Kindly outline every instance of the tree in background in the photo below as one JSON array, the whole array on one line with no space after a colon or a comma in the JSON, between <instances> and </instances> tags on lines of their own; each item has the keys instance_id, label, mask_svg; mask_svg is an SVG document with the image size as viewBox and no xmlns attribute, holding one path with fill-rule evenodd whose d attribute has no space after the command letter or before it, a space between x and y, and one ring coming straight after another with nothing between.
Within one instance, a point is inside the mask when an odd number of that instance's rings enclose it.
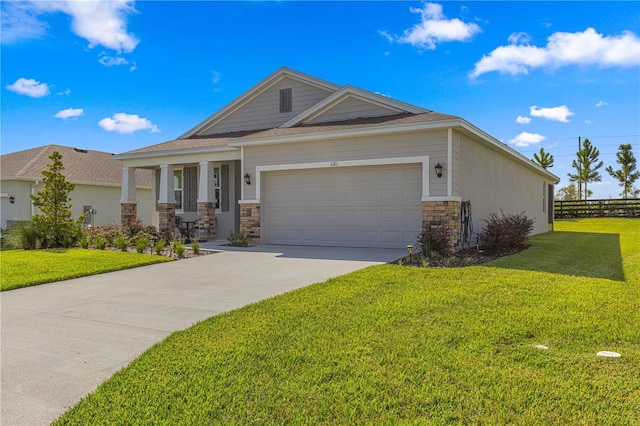
<instances>
[{"instance_id":1,"label":"tree in background","mask_svg":"<svg viewBox=\"0 0 640 426\"><path fill-rule=\"evenodd\" d=\"M583 194L586 201L590 192L587 188L588 183L601 181L601 176L598 170L603 166L603 162L599 160L599 151L596 147L592 145L588 138L585 138L582 144L582 148L578 150L576 159L572 161L572 166L578 171L574 174L569 173L570 182L577 182L580 187L583 184L583 189L578 194L578 199L582 199Z\"/></svg>"},{"instance_id":2,"label":"tree in background","mask_svg":"<svg viewBox=\"0 0 640 426\"><path fill-rule=\"evenodd\" d=\"M532 161L540 166L546 170L547 169L553 167L554 161L553 155L547 152L541 146L539 153L534 153Z\"/></svg>"},{"instance_id":3,"label":"tree in background","mask_svg":"<svg viewBox=\"0 0 640 426\"><path fill-rule=\"evenodd\" d=\"M73 244L79 233L81 217L77 223L73 222L69 193L74 190L75 185L66 181L63 171L62 156L55 150L49 157L53 162L47 165L48 169L42 171L43 179L43 188L38 191L36 195L30 195L33 201L34 206L39 208L41 213L33 216L32 221L40 233L43 247L61 247Z\"/></svg>"},{"instance_id":4,"label":"tree in background","mask_svg":"<svg viewBox=\"0 0 640 426\"><path fill-rule=\"evenodd\" d=\"M575 183L570 183L566 186L561 188L556 192L555 197L556 200L565 201L572 201L578 199L578 192L577 187Z\"/></svg>"},{"instance_id":5,"label":"tree in background","mask_svg":"<svg viewBox=\"0 0 640 426\"><path fill-rule=\"evenodd\" d=\"M618 180L619 184L623 189L620 195L625 199L632 197L636 197L640 196L640 189L634 188L634 182L640 178L640 171L637 171L637 161L633 153L631 144L621 144L616 155L617 159L616 162L622 167L617 170L613 170L612 166L608 166L606 170L611 176Z\"/></svg>"}]
</instances>

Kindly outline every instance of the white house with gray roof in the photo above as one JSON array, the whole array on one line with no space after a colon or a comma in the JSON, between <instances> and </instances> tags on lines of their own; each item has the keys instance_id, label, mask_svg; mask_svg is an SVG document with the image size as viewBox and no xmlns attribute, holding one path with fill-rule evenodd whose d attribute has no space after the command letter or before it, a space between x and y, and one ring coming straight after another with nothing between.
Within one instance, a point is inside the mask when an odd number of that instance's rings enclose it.
<instances>
[{"instance_id":1,"label":"white house with gray roof","mask_svg":"<svg viewBox=\"0 0 640 426\"><path fill-rule=\"evenodd\" d=\"M435 112L350 86L341 86L286 68L280 68L226 106L174 140L117 155L123 166L121 209L123 222L139 216L141 207L136 197L136 169L154 170L153 188L157 203L153 212L154 222L162 230L174 230L177 220L198 224L200 239L226 238L230 231L244 230L254 244L280 244L369 247L402 247L413 242L424 227L440 227L449 230L452 246L459 246L470 223L477 232L491 213L524 213L535 220L534 233L546 232L553 219L553 187L560 179L460 117Z\"/></svg>"},{"instance_id":2,"label":"white house with gray roof","mask_svg":"<svg viewBox=\"0 0 640 426\"><path fill-rule=\"evenodd\" d=\"M30 196L42 188L42 173L52 161L49 157L55 150L61 154L66 180L75 184L75 189L70 194L73 217L77 218L86 211L92 211L85 220L87 224L98 225L113 223L118 225L121 220L119 203L122 184L122 164L113 158L111 153L74 148L57 145L47 145L0 156L0 200L1 228L6 228L17 222L30 220L31 216L40 212L34 207ZM151 223L151 212L153 200L151 190L152 171L141 169L136 172L136 199L141 208L139 219L146 223Z\"/></svg>"}]
</instances>

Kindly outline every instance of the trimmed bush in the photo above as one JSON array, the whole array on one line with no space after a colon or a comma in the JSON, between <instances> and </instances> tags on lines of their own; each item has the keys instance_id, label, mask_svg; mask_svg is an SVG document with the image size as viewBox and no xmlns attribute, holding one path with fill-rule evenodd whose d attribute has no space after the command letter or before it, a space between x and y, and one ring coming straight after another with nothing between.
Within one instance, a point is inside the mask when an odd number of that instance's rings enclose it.
<instances>
[{"instance_id":1,"label":"trimmed bush","mask_svg":"<svg viewBox=\"0 0 640 426\"><path fill-rule=\"evenodd\" d=\"M159 239L154 245L154 251L156 254L157 255L161 255L164 249L166 244L164 239Z\"/></svg>"},{"instance_id":2,"label":"trimmed bush","mask_svg":"<svg viewBox=\"0 0 640 426\"><path fill-rule=\"evenodd\" d=\"M150 244L150 240L146 237L142 237L137 240L136 245L136 251L139 253L144 253L144 252Z\"/></svg>"},{"instance_id":3,"label":"trimmed bush","mask_svg":"<svg viewBox=\"0 0 640 426\"><path fill-rule=\"evenodd\" d=\"M114 245L120 249L122 252L127 251L128 243L127 239L123 236L118 236L114 241Z\"/></svg>"},{"instance_id":4,"label":"trimmed bush","mask_svg":"<svg viewBox=\"0 0 640 426\"><path fill-rule=\"evenodd\" d=\"M502 211L500 216L493 213L485 221L486 225L480 233L479 236L480 247L489 254L501 254L526 248L526 237L534 229L534 220L527 217L523 212L516 214L511 214L505 215Z\"/></svg>"},{"instance_id":5,"label":"trimmed bush","mask_svg":"<svg viewBox=\"0 0 640 426\"><path fill-rule=\"evenodd\" d=\"M194 241L191 245L192 250L194 254L199 254L200 250L200 245L198 241Z\"/></svg>"},{"instance_id":6,"label":"trimmed bush","mask_svg":"<svg viewBox=\"0 0 640 426\"><path fill-rule=\"evenodd\" d=\"M102 250L104 250L106 247L106 243L105 239L101 237L97 237L94 241L94 243L97 249Z\"/></svg>"},{"instance_id":7,"label":"trimmed bush","mask_svg":"<svg viewBox=\"0 0 640 426\"><path fill-rule=\"evenodd\" d=\"M176 254L179 258L182 257L186 249L184 245L181 241L174 241L173 245L173 249Z\"/></svg>"}]
</instances>

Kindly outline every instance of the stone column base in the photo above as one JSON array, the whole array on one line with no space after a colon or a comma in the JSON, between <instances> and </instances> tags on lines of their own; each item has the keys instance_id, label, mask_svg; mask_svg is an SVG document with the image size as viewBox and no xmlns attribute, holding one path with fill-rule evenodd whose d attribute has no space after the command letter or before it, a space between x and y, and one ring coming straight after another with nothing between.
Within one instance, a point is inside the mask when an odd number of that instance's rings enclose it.
<instances>
[{"instance_id":1,"label":"stone column base","mask_svg":"<svg viewBox=\"0 0 640 426\"><path fill-rule=\"evenodd\" d=\"M447 234L449 242L449 250L454 252L461 249L460 239L461 229L460 214L461 202L457 201L422 201L422 230L435 229L443 229Z\"/></svg>"},{"instance_id":2,"label":"stone column base","mask_svg":"<svg viewBox=\"0 0 640 426\"><path fill-rule=\"evenodd\" d=\"M240 206L240 228L241 232L246 232L248 239L250 245L260 245L260 203L242 203Z\"/></svg>"},{"instance_id":3,"label":"stone column base","mask_svg":"<svg viewBox=\"0 0 640 426\"><path fill-rule=\"evenodd\" d=\"M199 228L197 238L201 241L211 241L215 239L216 231L215 202L198 202L199 222Z\"/></svg>"},{"instance_id":4,"label":"stone column base","mask_svg":"<svg viewBox=\"0 0 640 426\"><path fill-rule=\"evenodd\" d=\"M173 237L175 229L176 223L175 207L175 203L158 203L159 223L158 230L161 235L169 234Z\"/></svg>"},{"instance_id":5,"label":"stone column base","mask_svg":"<svg viewBox=\"0 0 640 426\"><path fill-rule=\"evenodd\" d=\"M131 227L137 223L137 203L121 203L121 224L124 226Z\"/></svg>"}]
</instances>

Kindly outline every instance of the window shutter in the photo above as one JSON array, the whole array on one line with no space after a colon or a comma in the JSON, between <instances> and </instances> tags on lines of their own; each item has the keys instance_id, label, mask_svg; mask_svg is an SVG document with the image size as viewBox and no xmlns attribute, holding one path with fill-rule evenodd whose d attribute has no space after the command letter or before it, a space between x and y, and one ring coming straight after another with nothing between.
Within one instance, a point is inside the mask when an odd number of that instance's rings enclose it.
<instances>
[{"instance_id":1,"label":"window shutter","mask_svg":"<svg viewBox=\"0 0 640 426\"><path fill-rule=\"evenodd\" d=\"M161 173L160 169L156 169L155 172L155 208L157 212L158 210L158 203L159 197L160 183Z\"/></svg>"},{"instance_id":2,"label":"window shutter","mask_svg":"<svg viewBox=\"0 0 640 426\"><path fill-rule=\"evenodd\" d=\"M221 210L227 212L229 211L229 165L222 165L221 170L222 179L221 182Z\"/></svg>"},{"instance_id":3,"label":"window shutter","mask_svg":"<svg viewBox=\"0 0 640 426\"><path fill-rule=\"evenodd\" d=\"M197 211L197 167L185 167L183 180L184 202L185 203L184 210L186 212L193 212Z\"/></svg>"}]
</instances>

